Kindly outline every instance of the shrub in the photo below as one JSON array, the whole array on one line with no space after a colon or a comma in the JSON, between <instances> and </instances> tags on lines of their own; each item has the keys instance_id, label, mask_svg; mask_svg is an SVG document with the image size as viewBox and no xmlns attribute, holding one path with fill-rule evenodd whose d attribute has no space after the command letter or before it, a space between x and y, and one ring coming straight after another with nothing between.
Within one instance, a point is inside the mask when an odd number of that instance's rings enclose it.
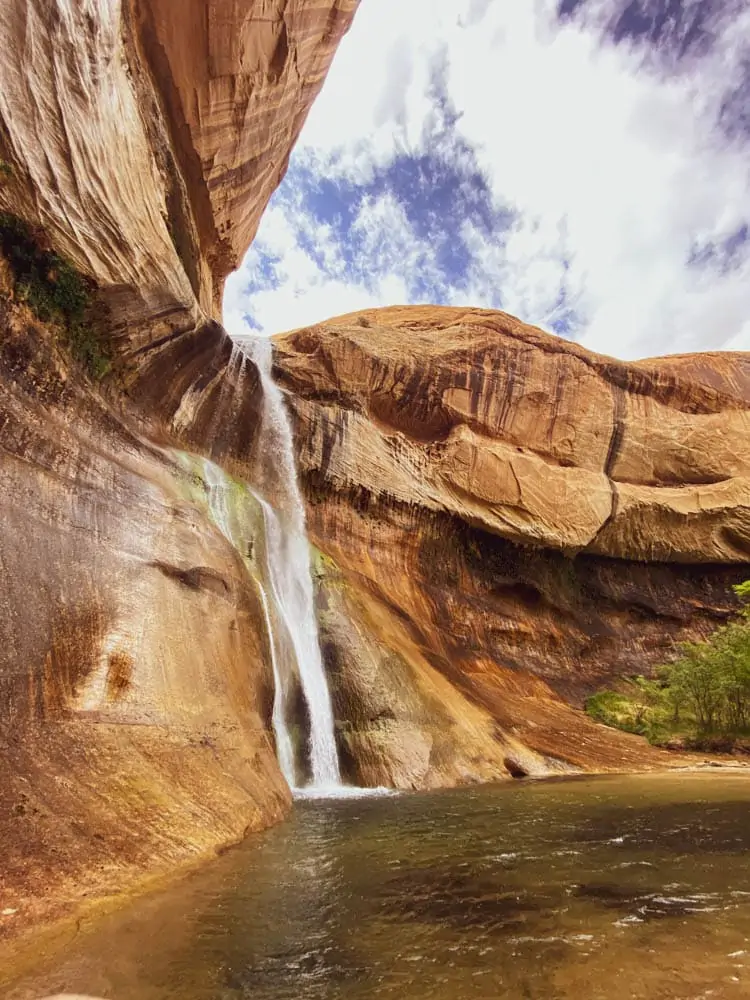
<instances>
[{"instance_id":1,"label":"shrub","mask_svg":"<svg viewBox=\"0 0 750 1000\"><path fill-rule=\"evenodd\" d=\"M585 712L595 721L628 732L647 737L652 742L656 742L670 735L663 722L664 691L660 683L641 677L635 677L625 683L623 691L603 690L588 698L585 704Z\"/></svg>"},{"instance_id":2,"label":"shrub","mask_svg":"<svg viewBox=\"0 0 750 1000\"><path fill-rule=\"evenodd\" d=\"M745 617L720 628L707 641L683 644L682 655L673 663L663 668L662 675L673 692L689 707L695 717L699 733L734 733L744 731L750 722L750 625Z\"/></svg>"},{"instance_id":3,"label":"shrub","mask_svg":"<svg viewBox=\"0 0 750 1000\"><path fill-rule=\"evenodd\" d=\"M659 668L657 681L639 677L631 679L622 692L602 691L588 699L585 706L587 713L598 722L628 731L644 734L653 742L666 742L674 733L684 737L685 745L696 748L732 747L750 727L750 614L746 606L738 619L719 628L706 640L681 644L677 659ZM750 599L750 581L733 588L743 601Z\"/></svg>"},{"instance_id":4,"label":"shrub","mask_svg":"<svg viewBox=\"0 0 750 1000\"><path fill-rule=\"evenodd\" d=\"M8 213L0 213L0 246L13 272L16 299L26 303L40 321L57 325L64 332L66 342L72 356L93 378L100 379L111 369L111 362L101 336L97 331L91 315L95 285L79 273L69 261L49 248L45 234L40 230L34 230L22 220Z\"/></svg>"},{"instance_id":5,"label":"shrub","mask_svg":"<svg viewBox=\"0 0 750 1000\"><path fill-rule=\"evenodd\" d=\"M620 693L610 690L603 690L589 697L585 703L585 711L594 720L607 725L618 727L629 710L628 699Z\"/></svg>"}]
</instances>

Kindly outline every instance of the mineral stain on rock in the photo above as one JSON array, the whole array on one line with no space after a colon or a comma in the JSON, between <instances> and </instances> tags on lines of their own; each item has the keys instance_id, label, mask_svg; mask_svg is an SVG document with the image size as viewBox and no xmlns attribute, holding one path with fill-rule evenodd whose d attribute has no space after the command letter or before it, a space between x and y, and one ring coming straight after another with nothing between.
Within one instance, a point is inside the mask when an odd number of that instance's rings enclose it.
<instances>
[{"instance_id":1,"label":"mineral stain on rock","mask_svg":"<svg viewBox=\"0 0 750 1000\"><path fill-rule=\"evenodd\" d=\"M542 773L565 768L649 767L661 758L643 743L593 724L573 709L587 694L623 675L646 673L670 655L676 641L699 638L737 610L730 586L746 577L750 527L750 364L746 354L706 354L623 364L547 334L506 314L478 309L418 306L386 308L348 315L275 337L275 376L290 394L311 537L328 560L321 575L324 633L348 744L369 755L366 784L387 780L412 788L415 767L423 783ZM397 704L396 716L414 751L421 744L422 763L403 770L405 738L387 740L366 721L366 707ZM410 697L425 700L424 685L443 685L436 710L406 709L401 677L410 674ZM367 658L380 685L355 681ZM454 743L449 762L438 765L436 747ZM394 655L401 663L400 672L386 666Z\"/></svg>"},{"instance_id":2,"label":"mineral stain on rock","mask_svg":"<svg viewBox=\"0 0 750 1000\"><path fill-rule=\"evenodd\" d=\"M0 936L75 910L85 899L207 856L286 815L291 799L275 758L271 729L273 678L258 584L262 531L251 523L239 550L214 523L200 463L211 457L240 484L254 481L263 390L257 368L230 340L220 324L221 285L248 246L357 4L355 0L184 0L138 0L92 5L81 0L7 0L0 7L0 211L4 217L0 278L0 699L2 892L14 919L0 924ZM365 312L289 334L277 341L274 373L290 395L310 532L321 558L317 576L320 628L331 683L340 756L352 783L414 789L595 769L652 767L664 759L637 739L594 726L575 708L588 689L627 670L648 670L677 639L699 636L734 610L727 585L745 576L750 554L750 367L746 355L688 356L625 365L553 338L502 313L420 307Z\"/></svg>"}]
</instances>

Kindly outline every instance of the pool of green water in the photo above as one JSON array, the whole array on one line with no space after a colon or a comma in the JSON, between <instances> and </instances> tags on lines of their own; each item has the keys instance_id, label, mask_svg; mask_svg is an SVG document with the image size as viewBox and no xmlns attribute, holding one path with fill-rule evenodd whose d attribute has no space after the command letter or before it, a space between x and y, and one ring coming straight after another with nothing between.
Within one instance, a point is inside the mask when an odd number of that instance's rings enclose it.
<instances>
[{"instance_id":1,"label":"pool of green water","mask_svg":"<svg viewBox=\"0 0 750 1000\"><path fill-rule=\"evenodd\" d=\"M39 954L38 974L5 994L16 1000L58 992L83 993L119 1000L413 1000L694 1000L748 1000L750 996L750 774L704 773L593 778L511 784L388 797L298 802L287 823L254 837L195 874L78 933L62 954Z\"/></svg>"}]
</instances>

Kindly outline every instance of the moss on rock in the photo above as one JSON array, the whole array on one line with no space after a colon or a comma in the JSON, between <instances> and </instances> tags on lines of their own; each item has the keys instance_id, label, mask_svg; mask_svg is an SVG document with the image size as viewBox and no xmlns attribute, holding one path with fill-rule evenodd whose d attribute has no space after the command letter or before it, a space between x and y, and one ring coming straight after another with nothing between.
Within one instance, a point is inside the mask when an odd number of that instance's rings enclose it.
<instances>
[{"instance_id":1,"label":"moss on rock","mask_svg":"<svg viewBox=\"0 0 750 1000\"><path fill-rule=\"evenodd\" d=\"M39 229L34 229L20 218L8 213L0 213L0 248L12 271L14 297L27 305L40 321L56 325L62 332L65 345L73 358L93 379L100 380L112 369L111 358L101 326L101 321L94 318L93 312L96 284L76 270L68 260L51 249L45 233Z\"/></svg>"}]
</instances>

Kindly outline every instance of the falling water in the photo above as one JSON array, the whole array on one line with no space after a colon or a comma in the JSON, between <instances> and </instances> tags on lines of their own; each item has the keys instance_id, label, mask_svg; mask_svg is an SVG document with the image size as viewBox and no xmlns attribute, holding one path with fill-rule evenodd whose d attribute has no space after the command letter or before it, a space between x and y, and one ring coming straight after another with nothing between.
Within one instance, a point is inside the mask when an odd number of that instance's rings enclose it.
<instances>
[{"instance_id":1,"label":"falling water","mask_svg":"<svg viewBox=\"0 0 750 1000\"><path fill-rule=\"evenodd\" d=\"M284 687L276 650L276 640L265 590L261 584L259 588L269 640L275 688L272 715L272 723L276 739L277 755L282 772L290 787L294 787L296 783L296 772L293 745L284 714Z\"/></svg>"},{"instance_id":2,"label":"falling water","mask_svg":"<svg viewBox=\"0 0 750 1000\"><path fill-rule=\"evenodd\" d=\"M291 432L281 392L271 377L272 346L267 338L246 338L240 345L254 360L259 370L264 394L264 405L261 424L262 447L258 475L261 492L267 497L272 497L279 513L259 496L265 518L268 571L274 599L287 631L294 651L301 687L307 704L310 722L310 761L313 788L321 790L341 786L330 695L321 656L314 606L313 588L303 502L297 481ZM279 727L286 731L287 716L283 702L284 684L277 681L277 692L281 695L279 711Z\"/></svg>"},{"instance_id":3,"label":"falling water","mask_svg":"<svg viewBox=\"0 0 750 1000\"><path fill-rule=\"evenodd\" d=\"M277 639L273 625L267 596L264 586L259 582L258 584L268 637L274 682L274 701L272 713L272 723L276 740L276 750L281 770L290 787L296 786L296 771L293 744L285 718L284 707L284 697L285 681L280 667L277 649ZM221 468L206 459L203 463L203 471L208 490L209 507L213 521L230 543L239 549L238 540L233 532L227 500L227 492L230 487L227 477ZM268 574L273 587L270 560L267 555ZM253 493L256 498L263 506L265 520L265 503Z\"/></svg>"},{"instance_id":4,"label":"falling water","mask_svg":"<svg viewBox=\"0 0 750 1000\"><path fill-rule=\"evenodd\" d=\"M203 464L204 477L208 488L209 507L213 522L234 546L235 540L232 533L226 496L226 485L224 473L221 469L209 460L205 460Z\"/></svg>"}]
</instances>

